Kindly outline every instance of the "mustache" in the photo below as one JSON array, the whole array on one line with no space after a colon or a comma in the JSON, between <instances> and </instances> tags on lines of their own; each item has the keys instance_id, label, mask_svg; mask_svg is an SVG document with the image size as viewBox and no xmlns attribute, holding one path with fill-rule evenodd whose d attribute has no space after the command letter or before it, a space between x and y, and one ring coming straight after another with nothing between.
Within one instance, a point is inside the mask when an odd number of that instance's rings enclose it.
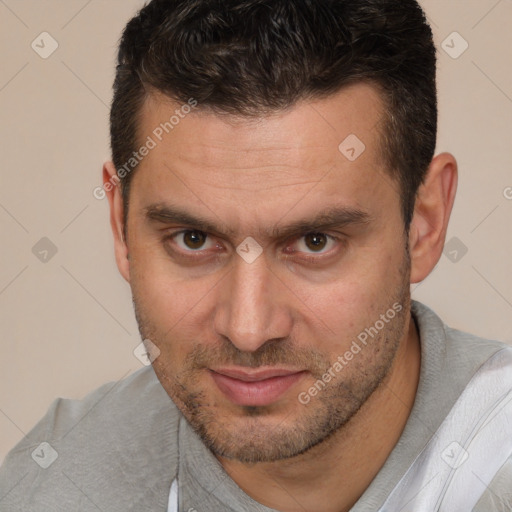
<instances>
[{"instance_id":1,"label":"mustache","mask_svg":"<svg viewBox=\"0 0 512 512\"><path fill-rule=\"evenodd\" d=\"M186 357L185 366L191 370L198 370L215 366L238 366L252 368L267 366L284 366L309 370L312 374L321 376L332 365L327 358L315 350L294 346L287 340L270 340L253 352L241 351L228 340L224 340L219 347L198 345Z\"/></svg>"}]
</instances>

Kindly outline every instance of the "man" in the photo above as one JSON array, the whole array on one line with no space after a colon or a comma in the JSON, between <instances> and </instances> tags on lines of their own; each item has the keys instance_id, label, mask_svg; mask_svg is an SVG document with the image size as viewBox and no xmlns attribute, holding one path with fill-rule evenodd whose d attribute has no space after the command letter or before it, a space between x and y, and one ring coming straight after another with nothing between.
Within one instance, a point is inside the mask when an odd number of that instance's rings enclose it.
<instances>
[{"instance_id":1,"label":"man","mask_svg":"<svg viewBox=\"0 0 512 512\"><path fill-rule=\"evenodd\" d=\"M117 266L132 288L136 317L152 365L117 384L104 386L81 401L57 400L43 420L8 456L0 474L0 510L316 511L510 511L512 506L512 348L450 329L427 307L411 300L409 286L426 278L440 259L456 189L458 165L447 152L434 157L436 130L435 49L423 13L414 0L153 0L127 25L121 41L111 114L112 161L104 165L102 191L108 194Z\"/></svg>"}]
</instances>

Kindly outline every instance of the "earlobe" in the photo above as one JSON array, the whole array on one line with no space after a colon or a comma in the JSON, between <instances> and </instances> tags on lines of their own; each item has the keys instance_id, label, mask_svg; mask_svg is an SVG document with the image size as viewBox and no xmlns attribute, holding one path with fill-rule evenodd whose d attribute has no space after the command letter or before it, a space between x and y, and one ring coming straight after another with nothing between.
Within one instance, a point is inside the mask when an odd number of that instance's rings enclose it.
<instances>
[{"instance_id":1,"label":"earlobe","mask_svg":"<svg viewBox=\"0 0 512 512\"><path fill-rule=\"evenodd\" d=\"M409 246L411 258L411 283L418 283L427 277L433 269L441 256L445 241L448 224L454 202L457 185L457 163L454 157L448 153L443 153L438 155L432 160L423 184L419 188L409 234Z\"/></svg>"},{"instance_id":2,"label":"earlobe","mask_svg":"<svg viewBox=\"0 0 512 512\"><path fill-rule=\"evenodd\" d=\"M125 226L123 200L120 187L120 181L114 165L110 160L103 165L103 186L109 202L110 214L110 221L114 242L114 246L116 263L121 274L129 283L130 280L128 246L124 236Z\"/></svg>"}]
</instances>

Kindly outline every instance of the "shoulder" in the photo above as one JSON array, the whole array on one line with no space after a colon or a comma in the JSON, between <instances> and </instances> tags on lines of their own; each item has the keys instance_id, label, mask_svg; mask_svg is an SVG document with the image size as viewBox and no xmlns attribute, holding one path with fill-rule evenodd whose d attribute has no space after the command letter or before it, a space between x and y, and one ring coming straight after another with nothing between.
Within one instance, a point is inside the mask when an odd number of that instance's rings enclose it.
<instances>
[{"instance_id":1,"label":"shoulder","mask_svg":"<svg viewBox=\"0 0 512 512\"><path fill-rule=\"evenodd\" d=\"M500 352L512 353L512 346L497 340L486 339L461 330L456 329L446 325L434 311L420 302L413 301L411 309L413 316L418 324L421 335L421 340L435 356L428 361L432 363L433 371L438 371L442 373L449 373L453 379L459 379L467 383L480 367Z\"/></svg>"},{"instance_id":2,"label":"shoulder","mask_svg":"<svg viewBox=\"0 0 512 512\"><path fill-rule=\"evenodd\" d=\"M428 369L425 373L425 379L437 383L430 386L434 391L431 395L437 406L431 415L436 416L437 409L443 409L442 420L431 443L435 448L431 450L441 469L449 472L451 484L444 499L451 503L476 494L479 500L474 512L492 511L503 512L512 510L512 346L499 341L486 339L445 325L433 311L419 303L414 303L413 312L420 327L424 344L433 354L426 355L429 360ZM462 455L453 474L438 461L438 453L446 453L446 447L458 446ZM452 455L456 448L451 448Z\"/></svg>"},{"instance_id":3,"label":"shoulder","mask_svg":"<svg viewBox=\"0 0 512 512\"><path fill-rule=\"evenodd\" d=\"M5 511L22 509L31 510L34 503L44 503L54 510L74 510L79 502L87 501L104 510L119 510L133 506L134 499L156 500L160 502L168 491L168 482L173 478L178 456L177 438L180 413L159 382L152 368L148 366L120 381L105 384L81 400L56 399L47 413L19 444L8 454L0 470L0 509ZM145 478L145 471L148 477L142 490L138 483Z\"/></svg>"},{"instance_id":4,"label":"shoulder","mask_svg":"<svg viewBox=\"0 0 512 512\"><path fill-rule=\"evenodd\" d=\"M465 395L464 399L475 400L475 389L481 398L491 404L502 394L512 389L512 346L496 340L490 340L447 326L433 311L423 304L413 301L412 312L420 333L421 353L421 375L416 400L416 413L420 413L430 430L435 431L448 415L456 403Z\"/></svg>"},{"instance_id":5,"label":"shoulder","mask_svg":"<svg viewBox=\"0 0 512 512\"><path fill-rule=\"evenodd\" d=\"M510 456L489 484L473 510L473 512L510 512L512 509L512 456Z\"/></svg>"}]
</instances>

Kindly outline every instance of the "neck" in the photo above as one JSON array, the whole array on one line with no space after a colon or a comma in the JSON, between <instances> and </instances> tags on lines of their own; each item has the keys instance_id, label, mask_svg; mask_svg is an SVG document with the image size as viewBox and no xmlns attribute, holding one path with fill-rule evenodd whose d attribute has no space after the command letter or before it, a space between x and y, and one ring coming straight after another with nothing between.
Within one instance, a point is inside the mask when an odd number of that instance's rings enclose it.
<instances>
[{"instance_id":1,"label":"neck","mask_svg":"<svg viewBox=\"0 0 512 512\"><path fill-rule=\"evenodd\" d=\"M253 466L247 466L237 461L218 457L225 470L240 488L259 503L282 512L302 512L307 509L322 512L348 512L370 484L381 468L399 439L413 406L420 374L420 352L419 335L411 316L407 335L402 342L390 371L386 378L349 422L331 437L300 456L271 463L259 463Z\"/></svg>"}]
</instances>

